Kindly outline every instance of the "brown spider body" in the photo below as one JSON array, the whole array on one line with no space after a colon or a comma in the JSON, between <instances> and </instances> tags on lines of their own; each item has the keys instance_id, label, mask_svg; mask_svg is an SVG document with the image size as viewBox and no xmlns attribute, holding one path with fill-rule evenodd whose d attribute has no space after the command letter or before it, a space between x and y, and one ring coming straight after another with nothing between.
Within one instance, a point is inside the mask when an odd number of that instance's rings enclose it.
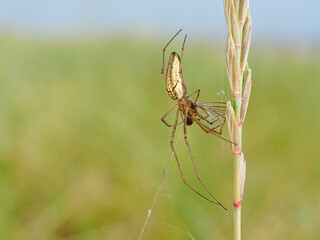
<instances>
[{"instance_id":1,"label":"brown spider body","mask_svg":"<svg viewBox=\"0 0 320 240\"><path fill-rule=\"evenodd\" d=\"M187 136L187 126L192 125L195 121L206 133L210 133L229 142L231 142L220 136L222 133L222 129L226 121L225 114L226 107L224 102L213 102L201 103L197 102L200 93L200 89L188 96L182 74L182 62L184 47L186 39L186 34L185 36L181 51L181 58L176 52L172 52L170 55L166 73L164 75L164 64L165 50L174 38L178 35L181 30L180 29L167 44L163 50L163 61L161 73L165 80L166 91L172 100L176 100L179 102L169 110L161 119L167 126L173 128L171 138L170 144L176 160L183 182L193 191L205 199L226 209L212 194L205 185L201 179L193 157ZM179 114L182 119L185 143L188 147L192 162L199 181L205 189L212 199L207 198L188 184L183 174L174 146L174 141L175 133L178 123ZM175 119L174 124L168 124L164 119L178 106ZM195 101L194 101L189 98L197 93Z\"/></svg>"},{"instance_id":2,"label":"brown spider body","mask_svg":"<svg viewBox=\"0 0 320 240\"><path fill-rule=\"evenodd\" d=\"M197 107L196 103L189 99L185 96L182 97L182 98L178 100L179 111L181 111L183 116L186 116L186 124L188 125L192 125L193 123L193 116L197 111Z\"/></svg>"},{"instance_id":3,"label":"brown spider body","mask_svg":"<svg viewBox=\"0 0 320 240\"><path fill-rule=\"evenodd\" d=\"M197 112L197 108L196 104L193 101L189 100L188 99L189 103L189 106L187 115L187 119L186 124L188 125L192 125L193 123L193 115Z\"/></svg>"}]
</instances>

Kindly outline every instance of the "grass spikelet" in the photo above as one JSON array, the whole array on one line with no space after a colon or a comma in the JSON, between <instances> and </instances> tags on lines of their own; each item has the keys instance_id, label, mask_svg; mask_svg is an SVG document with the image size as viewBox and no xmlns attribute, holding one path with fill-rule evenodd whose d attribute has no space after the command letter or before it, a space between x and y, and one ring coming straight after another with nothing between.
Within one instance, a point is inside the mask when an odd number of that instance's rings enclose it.
<instances>
[{"instance_id":1,"label":"grass spikelet","mask_svg":"<svg viewBox=\"0 0 320 240\"><path fill-rule=\"evenodd\" d=\"M251 87L252 83L251 78L251 69L248 69L244 77L245 81L244 82L244 86L242 99L241 110L240 121L239 123L241 126L244 121L247 110L248 105L251 91Z\"/></svg>"},{"instance_id":2,"label":"grass spikelet","mask_svg":"<svg viewBox=\"0 0 320 240\"><path fill-rule=\"evenodd\" d=\"M229 36L226 51L226 64L228 76L229 80L230 88L233 98L238 98L241 96L240 89L240 83L239 79L240 75L239 74L239 70L237 62L236 52L234 44L234 43Z\"/></svg>"},{"instance_id":3,"label":"grass spikelet","mask_svg":"<svg viewBox=\"0 0 320 240\"><path fill-rule=\"evenodd\" d=\"M235 115L234 110L229 100L227 103L226 117L229 131L230 140L235 144L231 144L232 151L235 156L236 156L240 154L239 143L239 138L238 123Z\"/></svg>"}]
</instances>

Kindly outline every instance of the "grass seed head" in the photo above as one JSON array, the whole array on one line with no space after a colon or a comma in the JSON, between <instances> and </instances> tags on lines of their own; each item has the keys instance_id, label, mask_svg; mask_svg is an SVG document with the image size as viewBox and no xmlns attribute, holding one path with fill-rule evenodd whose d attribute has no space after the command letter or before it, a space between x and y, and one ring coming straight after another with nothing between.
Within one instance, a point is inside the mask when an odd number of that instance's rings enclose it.
<instances>
[{"instance_id":1,"label":"grass seed head","mask_svg":"<svg viewBox=\"0 0 320 240\"><path fill-rule=\"evenodd\" d=\"M239 16L240 22L240 27L242 27L246 19L249 5L249 0L243 0L241 1L240 2L240 6L239 15L240 17Z\"/></svg>"},{"instance_id":2,"label":"grass seed head","mask_svg":"<svg viewBox=\"0 0 320 240\"><path fill-rule=\"evenodd\" d=\"M251 16L249 16L246 21L243 30L243 36L241 52L241 58L240 62L241 68L241 73L243 73L245 68L247 64L247 60L249 52L249 49L251 41L252 24L252 20Z\"/></svg>"},{"instance_id":3,"label":"grass seed head","mask_svg":"<svg viewBox=\"0 0 320 240\"><path fill-rule=\"evenodd\" d=\"M251 69L247 69L247 70L244 75L245 81L242 100L241 107L241 109L240 114L241 112L240 119L240 123L242 124L244 121L247 110L249 100L251 91L252 80L251 79Z\"/></svg>"},{"instance_id":4,"label":"grass seed head","mask_svg":"<svg viewBox=\"0 0 320 240\"><path fill-rule=\"evenodd\" d=\"M240 84L240 78L239 80L240 73L237 61L236 54L236 50L233 42L229 33L228 38L228 42L226 50L226 58L227 64L226 62L228 77L229 79L230 89L232 93L233 98L237 98L241 97Z\"/></svg>"},{"instance_id":5,"label":"grass seed head","mask_svg":"<svg viewBox=\"0 0 320 240\"><path fill-rule=\"evenodd\" d=\"M228 126L230 138L231 140L234 144L231 144L233 154L235 155L239 155L241 152L240 153L239 142L239 138L238 123L235 115L234 110L229 100L227 103L227 108L226 115Z\"/></svg>"}]
</instances>

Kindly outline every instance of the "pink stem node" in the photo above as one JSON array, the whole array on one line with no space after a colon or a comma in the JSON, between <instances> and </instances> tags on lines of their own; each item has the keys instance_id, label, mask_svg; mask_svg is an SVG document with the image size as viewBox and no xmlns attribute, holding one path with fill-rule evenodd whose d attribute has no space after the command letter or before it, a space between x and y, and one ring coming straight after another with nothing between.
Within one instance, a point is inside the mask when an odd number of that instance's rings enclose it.
<instances>
[{"instance_id":1,"label":"pink stem node","mask_svg":"<svg viewBox=\"0 0 320 240\"><path fill-rule=\"evenodd\" d=\"M242 155L242 152L238 149L233 152L234 157L237 157Z\"/></svg>"},{"instance_id":2,"label":"pink stem node","mask_svg":"<svg viewBox=\"0 0 320 240\"><path fill-rule=\"evenodd\" d=\"M233 205L236 209L237 208L241 205L241 199L239 202L235 203L233 203Z\"/></svg>"},{"instance_id":3,"label":"pink stem node","mask_svg":"<svg viewBox=\"0 0 320 240\"><path fill-rule=\"evenodd\" d=\"M240 99L241 97L241 93L238 91L234 91L232 94L233 99Z\"/></svg>"}]
</instances>

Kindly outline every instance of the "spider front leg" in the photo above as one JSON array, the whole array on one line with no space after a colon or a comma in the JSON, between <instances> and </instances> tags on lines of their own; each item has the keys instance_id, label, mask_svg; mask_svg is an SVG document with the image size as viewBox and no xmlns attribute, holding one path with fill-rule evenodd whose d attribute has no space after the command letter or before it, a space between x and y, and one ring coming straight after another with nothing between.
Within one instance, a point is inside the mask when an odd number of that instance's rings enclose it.
<instances>
[{"instance_id":1,"label":"spider front leg","mask_svg":"<svg viewBox=\"0 0 320 240\"><path fill-rule=\"evenodd\" d=\"M201 179L200 175L197 168L193 155L191 149L190 145L188 141L187 134L187 126L186 121L184 121L184 136L185 142L188 147L192 162L198 179L201 184L210 195L215 201L210 201L213 203L219 205L226 210L227 210L213 195L208 189ZM187 118L187 112L185 115L185 119Z\"/></svg>"},{"instance_id":2,"label":"spider front leg","mask_svg":"<svg viewBox=\"0 0 320 240\"><path fill-rule=\"evenodd\" d=\"M174 141L175 133L177 125L179 114L179 109L176 114L175 122L174 123L171 138L170 145L176 160L181 177L185 185L187 185L190 189L203 198L212 203L217 204L222 206L222 205L209 199L200 193L188 184L183 174L178 157L175 150L174 145ZM184 119L184 122L186 126L186 119Z\"/></svg>"},{"instance_id":3,"label":"spider front leg","mask_svg":"<svg viewBox=\"0 0 320 240\"><path fill-rule=\"evenodd\" d=\"M164 63L165 55L165 51L168 46L172 41L182 30L181 28L172 38L166 45L163 50L163 55L162 68L161 73L163 76L164 77L165 77L164 72Z\"/></svg>"},{"instance_id":4,"label":"spider front leg","mask_svg":"<svg viewBox=\"0 0 320 240\"><path fill-rule=\"evenodd\" d=\"M187 35L185 35L184 41L182 46L181 53L181 60L179 64L179 73L181 77L182 75L182 62L184 50L185 43L186 41Z\"/></svg>"},{"instance_id":5,"label":"spider front leg","mask_svg":"<svg viewBox=\"0 0 320 240\"><path fill-rule=\"evenodd\" d=\"M197 96L195 100L195 104L196 103L199 97L200 91L200 89L197 90L188 96L188 98L189 98L195 94L197 94Z\"/></svg>"}]
</instances>

